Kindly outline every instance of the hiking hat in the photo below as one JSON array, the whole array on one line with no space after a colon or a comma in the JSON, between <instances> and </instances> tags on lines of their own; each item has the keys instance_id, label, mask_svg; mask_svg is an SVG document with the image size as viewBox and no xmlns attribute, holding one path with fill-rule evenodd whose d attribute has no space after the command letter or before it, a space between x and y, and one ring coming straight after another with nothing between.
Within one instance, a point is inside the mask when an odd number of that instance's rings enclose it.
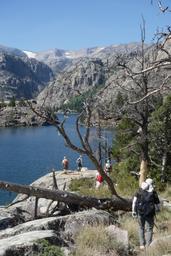
<instances>
[{"instance_id":1,"label":"hiking hat","mask_svg":"<svg viewBox=\"0 0 171 256\"><path fill-rule=\"evenodd\" d=\"M152 185L153 184L153 180L151 178L147 178L145 181L148 185Z\"/></svg>"},{"instance_id":2,"label":"hiking hat","mask_svg":"<svg viewBox=\"0 0 171 256\"><path fill-rule=\"evenodd\" d=\"M149 186L146 182L142 182L141 187L141 189L146 190L150 187Z\"/></svg>"},{"instance_id":3,"label":"hiking hat","mask_svg":"<svg viewBox=\"0 0 171 256\"><path fill-rule=\"evenodd\" d=\"M154 190L153 181L151 178L147 178L145 182L149 185L149 187L147 191L150 192L152 192Z\"/></svg>"},{"instance_id":4,"label":"hiking hat","mask_svg":"<svg viewBox=\"0 0 171 256\"><path fill-rule=\"evenodd\" d=\"M146 191L151 192L154 190L153 181L151 178L147 178L149 179L145 179L147 180L145 181L149 186L148 190Z\"/></svg>"}]
</instances>

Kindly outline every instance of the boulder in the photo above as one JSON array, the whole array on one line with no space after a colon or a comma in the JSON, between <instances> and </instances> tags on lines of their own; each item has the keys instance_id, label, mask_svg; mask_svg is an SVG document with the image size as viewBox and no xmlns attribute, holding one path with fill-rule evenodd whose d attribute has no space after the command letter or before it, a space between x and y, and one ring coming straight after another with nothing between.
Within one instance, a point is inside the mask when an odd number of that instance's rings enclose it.
<instances>
[{"instance_id":1,"label":"boulder","mask_svg":"<svg viewBox=\"0 0 171 256\"><path fill-rule=\"evenodd\" d=\"M57 217L52 217L35 220L24 223L11 228L8 228L0 232L0 256L14 255L15 251L15 256L24 255L26 251L28 256L34 251L33 244L37 243L41 239L48 239L52 243L59 246L64 248L67 252L73 248L75 238L77 233L86 225L97 225L101 224L106 226L111 225L116 223L112 215L107 212L94 209L90 210L84 211L69 215ZM5 253L10 250L10 255ZM28 254L28 249L30 251Z\"/></svg>"},{"instance_id":2,"label":"boulder","mask_svg":"<svg viewBox=\"0 0 171 256\"><path fill-rule=\"evenodd\" d=\"M63 241L72 241L79 230L86 225L95 225L99 224L107 226L111 224L115 224L116 222L112 215L105 211L104 211L93 209L94 210L90 210L79 212L77 213L64 216L56 217L52 217L40 219L35 220L20 224L14 227L5 229L5 230L0 231L0 239L1 239L28 232L32 231L43 230L53 230L58 233L59 237L60 236L64 243L66 243Z\"/></svg>"},{"instance_id":3,"label":"boulder","mask_svg":"<svg viewBox=\"0 0 171 256\"><path fill-rule=\"evenodd\" d=\"M12 227L21 222L20 220L20 216L19 216L15 213L18 212L14 209L13 211L10 211L6 208L1 206L0 209L0 230L6 229L8 227Z\"/></svg>"},{"instance_id":4,"label":"boulder","mask_svg":"<svg viewBox=\"0 0 171 256\"><path fill-rule=\"evenodd\" d=\"M162 202L164 208L165 208L170 211L171 211L171 203L166 200L163 200L163 204Z\"/></svg>"},{"instance_id":5,"label":"boulder","mask_svg":"<svg viewBox=\"0 0 171 256\"><path fill-rule=\"evenodd\" d=\"M106 227L106 230L110 236L112 236L115 240L116 238L116 241L123 244L124 246L124 247L128 248L129 243L128 236L128 231L126 230L121 229L114 225L109 225L111 226Z\"/></svg>"},{"instance_id":6,"label":"boulder","mask_svg":"<svg viewBox=\"0 0 171 256\"><path fill-rule=\"evenodd\" d=\"M6 238L0 240L0 256L6 256L11 255L9 256L16 255L14 256L27 255L32 255L28 253L28 251L34 251L33 247L35 242L41 239L45 239L53 237L56 237L56 235L53 230L48 230L42 231L32 231L20 234Z\"/></svg>"}]
</instances>

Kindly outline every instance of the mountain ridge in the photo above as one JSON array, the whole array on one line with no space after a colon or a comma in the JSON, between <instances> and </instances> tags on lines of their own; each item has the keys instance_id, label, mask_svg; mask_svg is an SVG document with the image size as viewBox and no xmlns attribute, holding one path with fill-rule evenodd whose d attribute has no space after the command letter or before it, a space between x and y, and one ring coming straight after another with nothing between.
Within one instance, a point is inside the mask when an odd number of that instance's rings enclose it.
<instances>
[{"instance_id":1,"label":"mountain ridge","mask_svg":"<svg viewBox=\"0 0 171 256\"><path fill-rule=\"evenodd\" d=\"M36 52L28 51L24 51L17 49L0 45L0 99L8 99L14 97L18 99L21 98L35 98L38 94L38 102L41 102L43 98L48 94L47 101L48 103L48 96L50 105L61 107L62 102L68 102L71 98L78 94L79 89L80 93L85 92L92 88L105 85L107 70L106 65L112 63L116 56L120 54L125 54L129 55L130 53L138 51L141 47L141 43L129 43L131 44L110 45L110 46L86 48L74 51L59 49L50 49L46 51ZM150 45L146 45L147 48Z\"/></svg>"}]
</instances>

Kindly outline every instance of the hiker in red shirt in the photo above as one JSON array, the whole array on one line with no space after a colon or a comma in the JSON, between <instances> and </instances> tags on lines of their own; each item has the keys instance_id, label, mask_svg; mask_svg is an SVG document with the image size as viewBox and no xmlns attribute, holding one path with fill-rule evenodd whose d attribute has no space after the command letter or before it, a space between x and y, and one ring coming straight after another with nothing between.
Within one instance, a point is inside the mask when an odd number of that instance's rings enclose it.
<instances>
[{"instance_id":1,"label":"hiker in red shirt","mask_svg":"<svg viewBox=\"0 0 171 256\"><path fill-rule=\"evenodd\" d=\"M97 170L96 177L96 189L97 189L101 186L103 182L103 178Z\"/></svg>"}]
</instances>

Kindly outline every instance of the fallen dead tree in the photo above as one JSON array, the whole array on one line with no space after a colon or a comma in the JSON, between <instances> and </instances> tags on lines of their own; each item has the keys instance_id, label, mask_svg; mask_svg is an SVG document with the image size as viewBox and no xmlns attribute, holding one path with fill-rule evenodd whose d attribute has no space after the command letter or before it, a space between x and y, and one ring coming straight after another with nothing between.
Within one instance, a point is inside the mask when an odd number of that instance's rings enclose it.
<instances>
[{"instance_id":1,"label":"fallen dead tree","mask_svg":"<svg viewBox=\"0 0 171 256\"><path fill-rule=\"evenodd\" d=\"M78 195L78 194L65 191L57 190L46 189L44 188L26 185L17 184L3 181L0 181L0 189L18 193L25 194L29 196L33 196L37 198L41 198L50 199L54 201L62 202L66 204L72 204L80 206L84 208L91 208L93 207L97 209L105 209L103 210L111 209L114 211L122 210L125 211L131 211L131 199L125 199L118 196L114 196L111 198L99 198L86 196Z\"/></svg>"}]
</instances>

